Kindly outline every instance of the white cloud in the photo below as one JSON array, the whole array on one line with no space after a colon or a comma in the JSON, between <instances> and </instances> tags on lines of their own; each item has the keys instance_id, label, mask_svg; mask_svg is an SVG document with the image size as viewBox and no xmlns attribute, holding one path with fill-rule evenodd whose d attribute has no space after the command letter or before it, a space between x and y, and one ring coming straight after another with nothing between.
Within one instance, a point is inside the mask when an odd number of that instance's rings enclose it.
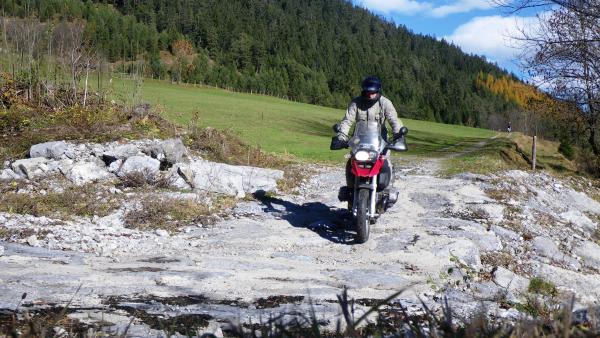
<instances>
[{"instance_id":1,"label":"white cloud","mask_svg":"<svg viewBox=\"0 0 600 338\"><path fill-rule=\"evenodd\" d=\"M443 37L448 41L452 42L460 47L465 51L471 53L485 56L489 59L498 63L506 67L510 62L514 60L519 51L519 42L514 37L521 36L522 30L529 30L534 28L537 22L536 17L523 17L513 16L509 17L497 16L488 16L484 17L477 17L460 26L454 31L452 35Z\"/></svg>"},{"instance_id":2,"label":"white cloud","mask_svg":"<svg viewBox=\"0 0 600 338\"><path fill-rule=\"evenodd\" d=\"M493 3L489 0L456 0L452 2L441 5L425 1L411 0L363 0L357 2L362 6L378 12L388 14L397 13L411 15L422 13L434 17L441 18L453 14L469 12L475 10L483 10L493 8Z\"/></svg>"},{"instance_id":3,"label":"white cloud","mask_svg":"<svg viewBox=\"0 0 600 338\"><path fill-rule=\"evenodd\" d=\"M387 14L391 13L414 14L431 9L432 7L430 3L411 0L364 0L359 3L364 7Z\"/></svg>"},{"instance_id":4,"label":"white cloud","mask_svg":"<svg viewBox=\"0 0 600 338\"><path fill-rule=\"evenodd\" d=\"M488 0L459 0L454 3L435 7L428 12L428 14L434 17L444 17L451 14L464 13L469 12L473 10L484 10L489 9L494 7L493 3Z\"/></svg>"}]
</instances>

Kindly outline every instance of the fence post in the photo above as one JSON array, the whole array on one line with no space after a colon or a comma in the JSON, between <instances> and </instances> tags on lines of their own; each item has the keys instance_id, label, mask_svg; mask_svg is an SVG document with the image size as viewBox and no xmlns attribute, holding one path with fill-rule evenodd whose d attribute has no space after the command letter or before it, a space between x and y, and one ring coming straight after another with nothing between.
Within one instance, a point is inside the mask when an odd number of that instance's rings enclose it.
<instances>
[{"instance_id":1,"label":"fence post","mask_svg":"<svg viewBox=\"0 0 600 338\"><path fill-rule=\"evenodd\" d=\"M536 171L536 164L537 146L537 135L534 134L533 138L532 147L532 170Z\"/></svg>"}]
</instances>

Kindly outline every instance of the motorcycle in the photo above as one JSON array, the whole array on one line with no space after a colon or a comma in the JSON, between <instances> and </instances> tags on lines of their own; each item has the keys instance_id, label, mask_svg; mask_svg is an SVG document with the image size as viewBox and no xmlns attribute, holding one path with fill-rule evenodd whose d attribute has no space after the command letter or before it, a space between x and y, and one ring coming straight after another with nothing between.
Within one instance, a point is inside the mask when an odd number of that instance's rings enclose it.
<instances>
[{"instance_id":1,"label":"motorcycle","mask_svg":"<svg viewBox=\"0 0 600 338\"><path fill-rule=\"evenodd\" d=\"M334 137L330 149L335 150L350 148L350 163L351 171L354 176L354 185L352 191L345 187L341 187L338 195L339 201L347 201L349 210L352 214L357 243L364 243L369 239L370 228L385 211L397 202L399 192L387 188L392 184L393 176L391 165L388 160L391 151L403 152L408 150L404 137L408 132L407 127L402 127L398 138L391 143L387 143L383 137L381 127L377 122L360 121L356 124L353 136L346 142L341 142ZM334 125L334 132L339 133L339 125Z\"/></svg>"}]
</instances>

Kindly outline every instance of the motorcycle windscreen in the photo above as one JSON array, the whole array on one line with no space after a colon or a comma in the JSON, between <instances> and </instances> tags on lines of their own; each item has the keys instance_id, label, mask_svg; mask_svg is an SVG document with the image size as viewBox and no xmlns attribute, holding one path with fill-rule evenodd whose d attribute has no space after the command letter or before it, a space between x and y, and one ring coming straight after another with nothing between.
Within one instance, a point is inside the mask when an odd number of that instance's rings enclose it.
<instances>
[{"instance_id":1,"label":"motorcycle windscreen","mask_svg":"<svg viewBox=\"0 0 600 338\"><path fill-rule=\"evenodd\" d=\"M349 145L353 151L353 152L360 149L378 151L382 140L380 136L380 125L376 122L370 121L360 121L356 124L353 136L349 141Z\"/></svg>"}]
</instances>

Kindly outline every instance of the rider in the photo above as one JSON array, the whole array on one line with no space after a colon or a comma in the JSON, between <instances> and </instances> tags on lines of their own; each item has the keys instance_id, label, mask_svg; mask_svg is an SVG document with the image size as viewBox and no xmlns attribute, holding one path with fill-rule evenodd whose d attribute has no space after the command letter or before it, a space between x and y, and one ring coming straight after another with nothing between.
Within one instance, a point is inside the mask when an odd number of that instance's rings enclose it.
<instances>
[{"instance_id":1,"label":"rider","mask_svg":"<svg viewBox=\"0 0 600 338\"><path fill-rule=\"evenodd\" d=\"M360 96L353 99L350 104L339 126L339 131L337 135L338 142L347 142L349 138L348 134L354 122L359 121L377 121L382 130L382 136L387 142L387 130L384 125L387 119L392 129L393 135L393 141L403 136L400 132L403 125L400 119L398 119L397 113L391 101L382 95L382 84L380 79L375 76L369 76L363 80L361 85L362 91ZM351 202L352 194L354 183L354 176L351 171L351 161L348 160L346 168L346 178L349 203ZM388 158L381 172L387 171L390 181L389 188L393 179L391 164Z\"/></svg>"}]
</instances>

